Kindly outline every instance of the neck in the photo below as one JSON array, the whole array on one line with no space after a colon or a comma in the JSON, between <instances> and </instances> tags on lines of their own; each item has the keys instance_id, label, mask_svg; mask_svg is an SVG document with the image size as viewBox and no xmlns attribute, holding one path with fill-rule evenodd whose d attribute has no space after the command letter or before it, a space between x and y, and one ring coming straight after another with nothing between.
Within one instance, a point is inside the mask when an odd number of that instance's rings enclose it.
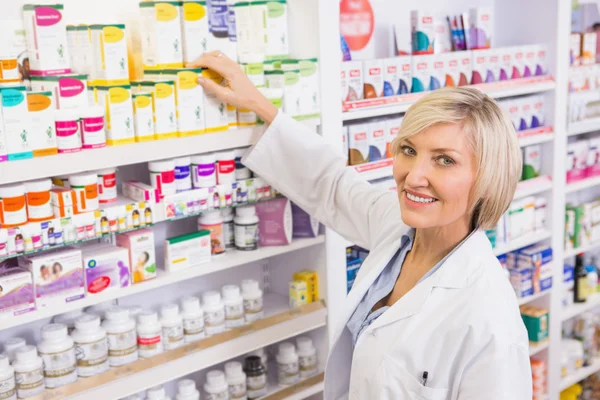
<instances>
[{"instance_id":1,"label":"neck","mask_svg":"<svg viewBox=\"0 0 600 400\"><path fill-rule=\"evenodd\" d=\"M440 227L416 229L414 240L411 252L413 257L432 259L438 261L442 259L448 254L470 234L470 221L457 221L449 225Z\"/></svg>"}]
</instances>

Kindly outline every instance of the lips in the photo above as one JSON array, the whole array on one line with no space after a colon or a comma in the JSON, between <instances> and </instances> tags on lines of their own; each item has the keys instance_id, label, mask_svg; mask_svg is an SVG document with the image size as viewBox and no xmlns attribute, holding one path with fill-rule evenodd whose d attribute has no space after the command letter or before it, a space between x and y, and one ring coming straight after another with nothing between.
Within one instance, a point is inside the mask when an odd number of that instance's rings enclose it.
<instances>
[{"instance_id":1,"label":"lips","mask_svg":"<svg viewBox=\"0 0 600 400\"><path fill-rule=\"evenodd\" d=\"M438 201L438 199L434 197L415 192L408 190L403 190L405 191L407 199L413 202L421 204L430 204L434 202Z\"/></svg>"}]
</instances>

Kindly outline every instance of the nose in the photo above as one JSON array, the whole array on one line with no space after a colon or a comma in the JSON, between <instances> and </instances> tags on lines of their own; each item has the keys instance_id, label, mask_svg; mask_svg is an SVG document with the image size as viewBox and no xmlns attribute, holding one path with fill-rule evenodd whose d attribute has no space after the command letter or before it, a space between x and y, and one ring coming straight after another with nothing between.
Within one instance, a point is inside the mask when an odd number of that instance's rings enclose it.
<instances>
[{"instance_id":1,"label":"nose","mask_svg":"<svg viewBox=\"0 0 600 400\"><path fill-rule=\"evenodd\" d=\"M405 186L412 188L420 188L427 187L429 184L428 176L429 172L429 166L427 162L423 159L419 159L419 157L415 157L407 166L405 181Z\"/></svg>"}]
</instances>

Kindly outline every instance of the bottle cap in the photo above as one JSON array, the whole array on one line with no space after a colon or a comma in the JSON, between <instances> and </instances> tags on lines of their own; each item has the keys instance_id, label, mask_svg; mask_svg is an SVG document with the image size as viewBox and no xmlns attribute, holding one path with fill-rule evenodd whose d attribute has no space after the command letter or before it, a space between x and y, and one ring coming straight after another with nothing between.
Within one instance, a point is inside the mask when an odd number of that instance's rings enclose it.
<instances>
[{"instance_id":1,"label":"bottle cap","mask_svg":"<svg viewBox=\"0 0 600 400\"><path fill-rule=\"evenodd\" d=\"M161 309L161 314L162 318L168 319L171 318L175 318L180 315L179 314L179 306L174 303L170 303L172 304L167 304L162 306Z\"/></svg>"},{"instance_id":2,"label":"bottle cap","mask_svg":"<svg viewBox=\"0 0 600 400\"><path fill-rule=\"evenodd\" d=\"M258 356L249 356L245 358L244 363L244 370L247 371L255 371L261 369L261 367L263 367L261 358Z\"/></svg>"},{"instance_id":3,"label":"bottle cap","mask_svg":"<svg viewBox=\"0 0 600 400\"><path fill-rule=\"evenodd\" d=\"M234 152L235 158L241 158L246 153L247 149L248 148L236 148L238 149L234 149Z\"/></svg>"},{"instance_id":4,"label":"bottle cap","mask_svg":"<svg viewBox=\"0 0 600 400\"><path fill-rule=\"evenodd\" d=\"M314 349L312 340L310 337L306 336L301 336L296 339L297 346L299 351L304 352L309 352L313 350Z\"/></svg>"},{"instance_id":5,"label":"bottle cap","mask_svg":"<svg viewBox=\"0 0 600 400\"><path fill-rule=\"evenodd\" d=\"M251 217L256 215L255 206L251 205L247 206L245 206L236 208L236 215L242 217Z\"/></svg>"},{"instance_id":6,"label":"bottle cap","mask_svg":"<svg viewBox=\"0 0 600 400\"><path fill-rule=\"evenodd\" d=\"M292 343L288 342L284 342L284 343L279 344L278 348L279 354L280 355L284 357L294 355L295 353L295 347Z\"/></svg>"},{"instance_id":7,"label":"bottle cap","mask_svg":"<svg viewBox=\"0 0 600 400\"><path fill-rule=\"evenodd\" d=\"M139 325L152 324L157 324L158 322L158 316L156 312L149 310L145 311L142 311L137 317Z\"/></svg>"},{"instance_id":8,"label":"bottle cap","mask_svg":"<svg viewBox=\"0 0 600 400\"><path fill-rule=\"evenodd\" d=\"M201 165L210 164L214 164L216 160L215 156L212 152L207 154L203 154L192 156L191 159L192 164Z\"/></svg>"},{"instance_id":9,"label":"bottle cap","mask_svg":"<svg viewBox=\"0 0 600 400\"><path fill-rule=\"evenodd\" d=\"M14 353L14 351L21 347L26 346L26 340L20 337L15 337L7 339L4 343L4 351L10 355Z\"/></svg>"},{"instance_id":10,"label":"bottle cap","mask_svg":"<svg viewBox=\"0 0 600 400\"><path fill-rule=\"evenodd\" d=\"M25 193L25 186L20 183L16 183L18 184L5 185L1 186L0 189L0 198L11 197L19 197L24 195Z\"/></svg>"},{"instance_id":11,"label":"bottle cap","mask_svg":"<svg viewBox=\"0 0 600 400\"><path fill-rule=\"evenodd\" d=\"M175 169L175 164L173 159L169 159L167 160L163 160L153 161L148 163L148 170L151 172L156 172L171 171Z\"/></svg>"},{"instance_id":12,"label":"bottle cap","mask_svg":"<svg viewBox=\"0 0 600 400\"><path fill-rule=\"evenodd\" d=\"M210 386L215 387L226 385L226 383L225 376L223 372L219 370L213 370L208 372L206 377L207 383Z\"/></svg>"},{"instance_id":13,"label":"bottle cap","mask_svg":"<svg viewBox=\"0 0 600 400\"><path fill-rule=\"evenodd\" d=\"M0 354L0 371L2 371L8 369L10 366L9 360L7 355Z\"/></svg>"},{"instance_id":14,"label":"bottle cap","mask_svg":"<svg viewBox=\"0 0 600 400\"><path fill-rule=\"evenodd\" d=\"M164 400L164 399L166 395L165 389L161 386L156 386L149 389L148 388L147 395L147 400Z\"/></svg>"},{"instance_id":15,"label":"bottle cap","mask_svg":"<svg viewBox=\"0 0 600 400\"><path fill-rule=\"evenodd\" d=\"M193 394L197 392L196 386L193 380L189 379L182 379L184 380L180 380L177 384L178 390L178 394L184 395L188 395Z\"/></svg>"},{"instance_id":16,"label":"bottle cap","mask_svg":"<svg viewBox=\"0 0 600 400\"><path fill-rule=\"evenodd\" d=\"M182 156L184 157L180 157L173 159L174 163L176 167L181 166L187 166L189 167L191 163L191 157L189 156Z\"/></svg>"},{"instance_id":17,"label":"bottle cap","mask_svg":"<svg viewBox=\"0 0 600 400\"><path fill-rule=\"evenodd\" d=\"M185 313L202 313L202 310L200 306L200 301L197 297L193 296L188 296L190 297L186 297L181 300L182 311Z\"/></svg>"},{"instance_id":18,"label":"bottle cap","mask_svg":"<svg viewBox=\"0 0 600 400\"><path fill-rule=\"evenodd\" d=\"M56 323L61 323L67 325L70 323L68 322L73 322L77 319L83 315L83 311L81 309L77 310L74 310L66 313L60 314L55 317L54 318L53 322Z\"/></svg>"},{"instance_id":19,"label":"bottle cap","mask_svg":"<svg viewBox=\"0 0 600 400\"><path fill-rule=\"evenodd\" d=\"M111 307L109 308L105 311L106 319L112 321L122 321L120 322L127 321L129 318L129 314L128 310L121 307L120 307L114 306L116 307Z\"/></svg>"},{"instance_id":20,"label":"bottle cap","mask_svg":"<svg viewBox=\"0 0 600 400\"><path fill-rule=\"evenodd\" d=\"M233 209L230 208L226 208L221 210L222 217L225 219L227 218L228 219L233 218Z\"/></svg>"},{"instance_id":21,"label":"bottle cap","mask_svg":"<svg viewBox=\"0 0 600 400\"><path fill-rule=\"evenodd\" d=\"M241 281L241 285L242 293L247 294L248 294L254 293L260 290L259 286L258 281L249 279Z\"/></svg>"},{"instance_id":22,"label":"bottle cap","mask_svg":"<svg viewBox=\"0 0 600 400\"><path fill-rule=\"evenodd\" d=\"M85 331L90 330L94 330L100 327L100 319L97 315L93 315L87 314L89 315L83 315L76 319L74 324L76 329Z\"/></svg>"},{"instance_id":23,"label":"bottle cap","mask_svg":"<svg viewBox=\"0 0 600 400\"><path fill-rule=\"evenodd\" d=\"M208 225L219 224L223 222L223 219L221 213L217 210L218 211L213 211L202 214L198 219L198 224L203 225Z\"/></svg>"},{"instance_id":24,"label":"bottle cap","mask_svg":"<svg viewBox=\"0 0 600 400\"><path fill-rule=\"evenodd\" d=\"M240 299L241 299L239 286L235 285L226 285L222 287L222 292L223 300L227 302L228 301L234 301Z\"/></svg>"},{"instance_id":25,"label":"bottle cap","mask_svg":"<svg viewBox=\"0 0 600 400\"><path fill-rule=\"evenodd\" d=\"M85 172L87 173L82 173L70 176L69 179L69 183L72 187L79 186L84 186L91 185L95 183L97 184L97 176L95 172Z\"/></svg>"},{"instance_id":26,"label":"bottle cap","mask_svg":"<svg viewBox=\"0 0 600 400\"><path fill-rule=\"evenodd\" d=\"M43 340L58 340L66 338L68 334L66 325L60 324L56 324L52 323L54 324L49 324L42 327L41 332L41 336Z\"/></svg>"},{"instance_id":27,"label":"bottle cap","mask_svg":"<svg viewBox=\"0 0 600 400\"><path fill-rule=\"evenodd\" d=\"M26 192L41 192L48 191L52 189L52 183L51 179L47 178L46 179L42 179L25 182L25 188Z\"/></svg>"},{"instance_id":28,"label":"bottle cap","mask_svg":"<svg viewBox=\"0 0 600 400\"><path fill-rule=\"evenodd\" d=\"M223 160L224 161L234 160L235 156L234 151L232 150L224 150L226 151L217 152L215 155L216 160L219 161Z\"/></svg>"},{"instance_id":29,"label":"bottle cap","mask_svg":"<svg viewBox=\"0 0 600 400\"><path fill-rule=\"evenodd\" d=\"M143 310L143 308L139 306L126 306L128 307L124 307L129 313L129 317L133 319L135 319Z\"/></svg>"},{"instance_id":30,"label":"bottle cap","mask_svg":"<svg viewBox=\"0 0 600 400\"><path fill-rule=\"evenodd\" d=\"M18 361L25 362L32 361L36 360L38 356L36 347L31 345L26 345L16 350L15 354L17 362Z\"/></svg>"},{"instance_id":31,"label":"bottle cap","mask_svg":"<svg viewBox=\"0 0 600 400\"><path fill-rule=\"evenodd\" d=\"M202 299L204 306L217 305L222 302L221 301L221 296L219 292L217 291L208 291L203 293L202 298Z\"/></svg>"},{"instance_id":32,"label":"bottle cap","mask_svg":"<svg viewBox=\"0 0 600 400\"><path fill-rule=\"evenodd\" d=\"M232 362L227 362L225 365L225 373L227 377L233 377L241 375L243 372L242 365L240 362L234 361L230 361Z\"/></svg>"}]
</instances>

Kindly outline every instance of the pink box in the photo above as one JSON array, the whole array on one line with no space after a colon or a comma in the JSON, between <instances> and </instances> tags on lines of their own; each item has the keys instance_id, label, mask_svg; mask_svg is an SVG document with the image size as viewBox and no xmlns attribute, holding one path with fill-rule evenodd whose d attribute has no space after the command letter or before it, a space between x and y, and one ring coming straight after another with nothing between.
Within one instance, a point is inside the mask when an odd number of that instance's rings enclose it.
<instances>
[{"instance_id":1,"label":"pink box","mask_svg":"<svg viewBox=\"0 0 600 400\"><path fill-rule=\"evenodd\" d=\"M291 206L291 202L286 198L279 198L268 201L255 204L257 214L259 218L259 246L277 246L288 245L292 242L293 228L293 219Z\"/></svg>"}]
</instances>

